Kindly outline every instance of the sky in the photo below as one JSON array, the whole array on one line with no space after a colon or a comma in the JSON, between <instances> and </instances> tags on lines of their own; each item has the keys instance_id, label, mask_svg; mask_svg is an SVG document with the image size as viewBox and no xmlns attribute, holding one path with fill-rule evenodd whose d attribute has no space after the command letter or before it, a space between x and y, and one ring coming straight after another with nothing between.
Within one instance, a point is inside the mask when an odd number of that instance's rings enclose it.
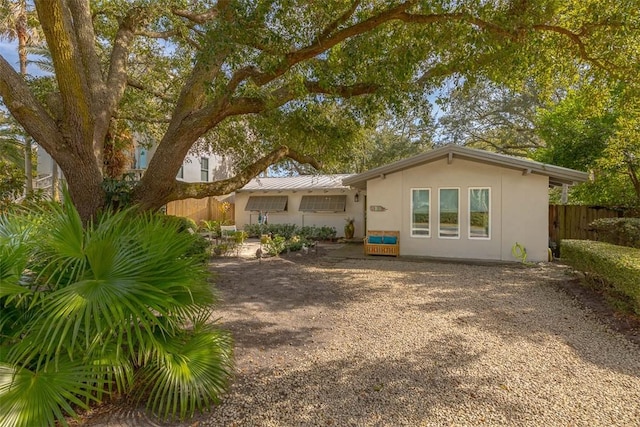
<instances>
[{"instance_id":1,"label":"sky","mask_svg":"<svg viewBox=\"0 0 640 427\"><path fill-rule=\"evenodd\" d=\"M17 69L19 64L18 63L17 44L9 42L2 40L4 41L0 41L0 55L6 59L9 63Z\"/></svg>"},{"instance_id":2,"label":"sky","mask_svg":"<svg viewBox=\"0 0 640 427\"><path fill-rule=\"evenodd\" d=\"M17 50L17 43L4 40L0 40L0 56L4 57L5 60L17 70L19 69L19 60ZM46 74L35 65L33 64L28 64L27 69L28 73L36 76Z\"/></svg>"}]
</instances>

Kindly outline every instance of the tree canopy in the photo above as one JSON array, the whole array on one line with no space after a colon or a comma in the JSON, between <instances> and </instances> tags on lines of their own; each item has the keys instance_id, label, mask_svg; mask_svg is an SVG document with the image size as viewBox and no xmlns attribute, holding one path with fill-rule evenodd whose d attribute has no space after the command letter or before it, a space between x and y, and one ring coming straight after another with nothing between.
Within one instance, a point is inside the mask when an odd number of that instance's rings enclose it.
<instances>
[{"instance_id":1,"label":"tree canopy","mask_svg":"<svg viewBox=\"0 0 640 427\"><path fill-rule=\"evenodd\" d=\"M589 87L569 91L563 99L539 113L536 120L537 132L545 142L545 146L537 150L533 155L534 159L563 166L592 172L594 180L575 187L572 191L572 201L576 203L596 205L615 205L640 206L640 104L637 98L630 95L623 85L607 90L599 90Z\"/></svg>"},{"instance_id":2,"label":"tree canopy","mask_svg":"<svg viewBox=\"0 0 640 427\"><path fill-rule=\"evenodd\" d=\"M60 166L66 176L72 198L85 220L104 205L105 153L121 129L142 134L158 145L147 171L133 191L133 200L146 209L155 209L174 199L226 194L238 188L272 164L287 159L320 168L358 147L357 129L385 110L412 111L447 80L470 83L482 77L515 88L532 79L542 88L570 86L579 81L623 81L633 89L640 71L640 14L635 0L454 1L450 0L421 1L331 0L319 2L292 0L245 1L241 0L195 1L177 0L34 0L38 17L53 63L55 84L49 93L40 95L0 56L0 95L9 111ZM210 183L184 183L175 179L184 158L195 144L208 144L216 153L232 155L238 167L232 178Z\"/></svg>"}]
</instances>

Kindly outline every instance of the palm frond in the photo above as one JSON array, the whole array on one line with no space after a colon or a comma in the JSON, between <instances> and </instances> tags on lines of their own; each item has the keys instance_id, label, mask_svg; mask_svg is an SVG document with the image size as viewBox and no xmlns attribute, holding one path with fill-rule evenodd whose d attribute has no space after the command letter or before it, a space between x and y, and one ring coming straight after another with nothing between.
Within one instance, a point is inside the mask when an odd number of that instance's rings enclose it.
<instances>
[{"instance_id":1,"label":"palm frond","mask_svg":"<svg viewBox=\"0 0 640 427\"><path fill-rule=\"evenodd\" d=\"M77 416L72 404L82 408L88 408L85 402L95 400L94 393L103 387L95 382L95 377L92 370L87 368L84 364L67 360L62 360L55 369L51 366L44 370L34 371L0 361L0 427L12 427L53 426L58 422L66 426L65 416Z\"/></svg>"},{"instance_id":2,"label":"palm frond","mask_svg":"<svg viewBox=\"0 0 640 427\"><path fill-rule=\"evenodd\" d=\"M1 348L0 396L6 417L0 419L1 425L50 425L73 413L72 403L83 407L102 398L105 393L127 393L137 386L136 396L153 396L148 405L157 413L182 417L214 402L226 387L232 368L230 336L209 326L211 304L216 300L205 265L189 255L194 238L160 215L138 213L134 211L104 212L94 222L83 225L68 196L67 202L61 206L53 204L41 211L28 212L20 218L0 219L0 243L7 243L1 247L0 301L9 315L0 321ZM66 383L56 376L68 371L70 366L78 367L78 375L69 375ZM28 387L29 381L42 384L37 394ZM37 402L30 401L29 392Z\"/></svg>"},{"instance_id":3,"label":"palm frond","mask_svg":"<svg viewBox=\"0 0 640 427\"><path fill-rule=\"evenodd\" d=\"M158 338L159 345L157 358L142 369L139 374L140 383L147 386L137 391L138 398L147 397L147 407L158 416L165 418L178 418L182 419L219 401L219 397L224 391L232 374L232 341L229 333L209 327L205 329L184 333L171 338Z\"/></svg>"},{"instance_id":4,"label":"palm frond","mask_svg":"<svg viewBox=\"0 0 640 427\"><path fill-rule=\"evenodd\" d=\"M47 205L48 211L42 215L43 221L40 227L48 231L38 243L36 250L35 259L38 265L33 267L39 271L38 279L47 283L51 288L55 289L61 284L72 283L80 279L86 269L86 257L84 251L85 244L84 239L84 230L82 222L78 213L71 203L71 198L66 195L64 205L53 204Z\"/></svg>"}]
</instances>

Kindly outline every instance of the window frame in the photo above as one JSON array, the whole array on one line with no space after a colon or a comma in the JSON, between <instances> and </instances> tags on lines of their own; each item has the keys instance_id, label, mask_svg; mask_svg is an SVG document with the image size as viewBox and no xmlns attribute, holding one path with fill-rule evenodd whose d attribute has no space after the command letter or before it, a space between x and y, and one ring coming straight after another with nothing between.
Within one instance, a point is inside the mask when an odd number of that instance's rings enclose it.
<instances>
[{"instance_id":1,"label":"window frame","mask_svg":"<svg viewBox=\"0 0 640 427\"><path fill-rule=\"evenodd\" d=\"M468 239L471 240L491 240L492 229L491 222L492 217L491 213L492 209L491 198L491 187L469 187L468 190ZM487 224L487 236L472 236L472 226L471 228L472 213L471 196L472 190L487 190L488 197Z\"/></svg>"},{"instance_id":2,"label":"window frame","mask_svg":"<svg viewBox=\"0 0 640 427\"><path fill-rule=\"evenodd\" d=\"M410 236L416 238L431 238L432 213L432 209L431 196L432 192L430 187L415 187L410 189L410 212L409 210L410 218ZM423 228L416 228L414 225L414 191L428 191L428 222L426 232L426 234L416 234L415 232L419 230L426 230Z\"/></svg>"},{"instance_id":3,"label":"window frame","mask_svg":"<svg viewBox=\"0 0 640 427\"><path fill-rule=\"evenodd\" d=\"M209 157L201 157L200 160L200 167L201 165L200 172L201 173L200 180L202 182L209 182ZM205 161L206 163L206 168L204 165ZM205 177L205 179L202 178Z\"/></svg>"},{"instance_id":4,"label":"window frame","mask_svg":"<svg viewBox=\"0 0 640 427\"><path fill-rule=\"evenodd\" d=\"M438 190L438 238L442 239L453 240L457 240L461 239L460 204L460 187L439 187ZM441 218L442 214L441 210L442 196L442 190L457 190L457 234L454 236L443 235L442 230L442 225Z\"/></svg>"}]
</instances>

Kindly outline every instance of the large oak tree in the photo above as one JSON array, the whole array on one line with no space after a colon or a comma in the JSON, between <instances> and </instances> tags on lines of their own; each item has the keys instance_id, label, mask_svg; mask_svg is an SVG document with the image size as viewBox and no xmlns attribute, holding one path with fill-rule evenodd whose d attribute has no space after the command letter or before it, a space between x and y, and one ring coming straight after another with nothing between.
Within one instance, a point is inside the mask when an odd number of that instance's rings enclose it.
<instances>
[{"instance_id":1,"label":"large oak tree","mask_svg":"<svg viewBox=\"0 0 640 427\"><path fill-rule=\"evenodd\" d=\"M55 70L55 91L38 98L25 80L0 56L0 95L9 111L60 166L66 177L71 195L83 218L89 218L104 205L104 153L115 130L125 128L149 136L158 147L145 175L132 192L133 200L146 209L155 209L172 200L226 194L238 188L272 164L286 158L316 166L350 149L339 129L366 122L368 114L376 109L407 105L407 99L422 103L426 94L438 88L445 79L472 80L481 75L507 84L528 79L570 83L576 79L622 79L639 74L638 11L636 0L482 0L332 1L312 2L300 0L163 0L34 0ZM204 140L221 154L233 154L238 166L234 177L211 183L184 183L174 179L186 155L194 145ZM305 124L309 134L297 132Z\"/></svg>"}]
</instances>

